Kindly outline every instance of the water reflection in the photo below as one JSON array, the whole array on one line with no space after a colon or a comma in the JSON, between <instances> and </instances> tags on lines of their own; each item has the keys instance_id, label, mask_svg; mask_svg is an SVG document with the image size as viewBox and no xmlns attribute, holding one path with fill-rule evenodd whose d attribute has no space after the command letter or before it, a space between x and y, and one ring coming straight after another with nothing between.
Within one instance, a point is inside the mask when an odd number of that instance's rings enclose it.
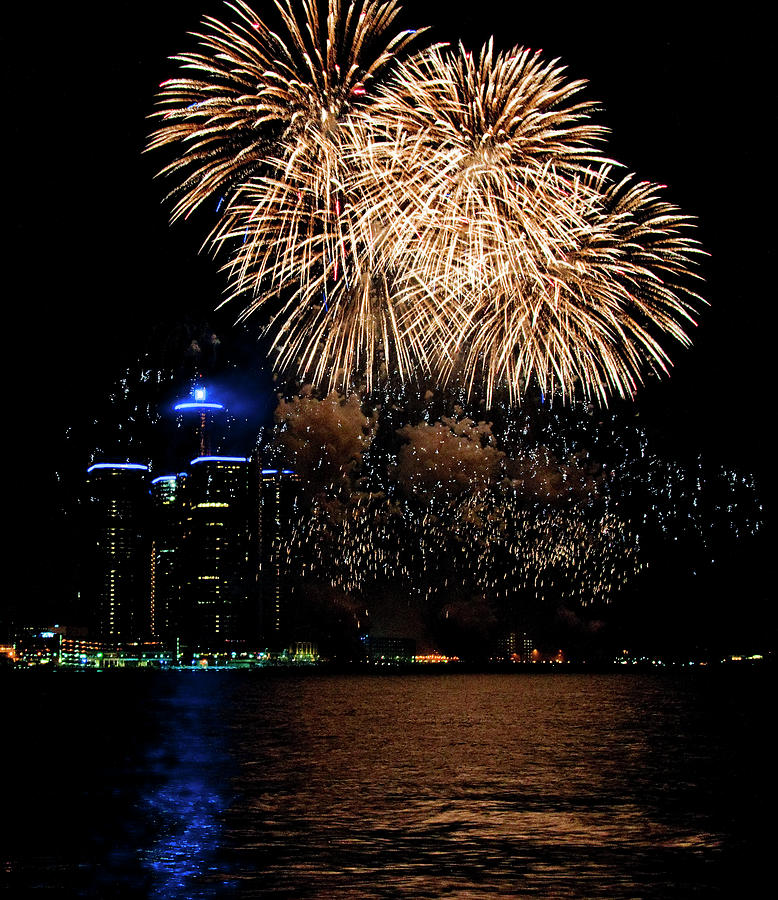
<instances>
[{"instance_id":1,"label":"water reflection","mask_svg":"<svg viewBox=\"0 0 778 900\"><path fill-rule=\"evenodd\" d=\"M715 814L714 799L723 782L718 756L721 746L715 720L701 720L696 689L662 680L609 677L541 678L463 676L419 679L326 679L264 685L243 695L235 713L242 724L232 745L242 774L241 790L230 812L231 842L240 863L250 855L268 889L252 881L252 896L268 896L274 889L304 897L653 897L719 896L726 872L720 864L728 823Z\"/></svg>"},{"instance_id":2,"label":"water reflection","mask_svg":"<svg viewBox=\"0 0 778 900\"><path fill-rule=\"evenodd\" d=\"M225 811L230 799L229 791L231 763L225 740L226 727L222 717L225 690L229 685L213 678L210 673L185 673L177 679L176 690L166 700L160 712L162 727L159 743L148 749L152 787L139 801L156 834L150 845L140 853L141 862L148 875L148 896L160 900L182 900L220 895L233 884L224 871L222 849Z\"/></svg>"},{"instance_id":3,"label":"water reflection","mask_svg":"<svg viewBox=\"0 0 778 900\"><path fill-rule=\"evenodd\" d=\"M770 745L752 738L770 706L769 680L706 676L691 679L642 675L351 677L263 677L259 674L207 672L16 681L16 744L9 804L14 826L0 865L12 897L47 888L62 897L179 900L228 896L318 898L552 897L662 900L743 896L766 875L771 851L756 812L769 804L774 777Z\"/></svg>"}]
</instances>

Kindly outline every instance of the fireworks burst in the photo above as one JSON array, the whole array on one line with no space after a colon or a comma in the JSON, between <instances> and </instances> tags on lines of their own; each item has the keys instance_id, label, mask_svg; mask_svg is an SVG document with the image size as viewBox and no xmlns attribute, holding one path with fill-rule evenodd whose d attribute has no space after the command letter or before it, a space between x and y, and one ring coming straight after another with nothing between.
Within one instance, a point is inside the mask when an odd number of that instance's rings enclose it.
<instances>
[{"instance_id":1,"label":"fireworks burst","mask_svg":"<svg viewBox=\"0 0 778 900\"><path fill-rule=\"evenodd\" d=\"M425 333L428 361L446 377L455 371L471 389L476 379L484 384L488 401L496 385L506 385L512 399L520 396L529 380L535 378L544 393L570 394L577 385L586 397L607 401L608 395L632 396L644 367L665 372L670 361L654 334L661 331L686 344L694 297L680 287L697 249L682 214L659 197L657 186L625 179L615 182L596 145L604 133L590 121L591 104L576 99L584 82L566 82L563 69L524 49L496 55L490 42L479 56L433 48L400 65L373 110L376 134L368 154L378 181L393 191L393 265L400 274L397 290L416 326Z\"/></svg>"},{"instance_id":2,"label":"fireworks burst","mask_svg":"<svg viewBox=\"0 0 778 900\"><path fill-rule=\"evenodd\" d=\"M376 270L374 241L351 195L353 135L370 104L373 80L413 41L416 31L389 32L399 10L396 0L331 0L323 13L320 0L300 0L298 17L292 0L273 0L283 25L276 32L241 1L228 5L237 18L231 26L207 17L205 33L197 35L204 51L175 57L192 76L175 78L160 85L160 127L151 135L149 149L175 145L179 156L161 171L180 180L172 219L186 217L207 202L213 203L220 217L207 242L214 249L230 250L228 300L240 296L246 303L244 317L267 306L270 299L283 296L271 326L280 369L293 368L319 382L347 369L373 371L378 355L396 349L400 371L409 374L411 365L403 341L397 340L396 321L386 281Z\"/></svg>"},{"instance_id":3,"label":"fireworks burst","mask_svg":"<svg viewBox=\"0 0 778 900\"><path fill-rule=\"evenodd\" d=\"M496 54L490 42L478 55L434 46L410 57L405 53L416 32L390 31L399 11L397 0L274 0L282 25L275 31L238 0L232 26L207 18L199 52L176 57L188 75L162 84L160 122L149 143L152 148L175 146L179 156L162 171L179 179L174 220L212 201L220 216L207 243L230 254L228 299L242 298L245 316L260 310L268 314L278 368L328 386L356 386L363 376L369 389L382 365L407 381L420 370L445 382L459 378L469 391L482 384L489 402L495 389L505 387L511 400L519 399L533 379L546 394L582 395L606 403L610 396L632 397L646 370L666 373L670 360L661 342L667 336L686 346L697 296L685 288L698 247L688 235L689 221L650 184L611 177L612 166L599 149L605 131L592 121L593 103L579 98L584 82L567 80L562 67L522 48Z\"/></svg>"}]
</instances>

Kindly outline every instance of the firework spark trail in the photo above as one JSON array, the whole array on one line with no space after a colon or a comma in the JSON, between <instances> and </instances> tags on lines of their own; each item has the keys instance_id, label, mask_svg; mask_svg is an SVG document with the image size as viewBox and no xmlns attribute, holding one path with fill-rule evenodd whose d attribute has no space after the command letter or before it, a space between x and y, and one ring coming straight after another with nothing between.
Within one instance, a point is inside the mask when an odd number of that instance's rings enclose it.
<instances>
[{"instance_id":1,"label":"firework spark trail","mask_svg":"<svg viewBox=\"0 0 778 900\"><path fill-rule=\"evenodd\" d=\"M173 78L161 85L157 129L150 138L149 149L174 146L179 156L161 171L180 180L172 219L188 216L209 200L219 207L219 220L205 243L230 252L228 299L240 298L245 304L244 317L266 307L279 294L283 302L271 325L280 368L295 368L319 383L351 368L372 373L380 354L393 361L407 378L413 364L397 334L393 304L384 279L376 274L374 243L350 194L352 156L350 120L363 118L371 99L372 82L415 38L417 31L390 32L400 8L395 0L331 0L327 5L315 0L273 0L283 26L275 31L240 0L228 6L237 19L230 26L208 17L198 38L203 51L175 57L192 77Z\"/></svg>"},{"instance_id":2,"label":"firework spark trail","mask_svg":"<svg viewBox=\"0 0 778 900\"><path fill-rule=\"evenodd\" d=\"M435 609L455 597L481 597L502 612L556 608L559 601L584 607L613 601L640 578L651 546L662 558L683 557L683 567L712 565L724 543L752 539L764 526L764 512L753 477L722 469L707 470L701 458L685 464L658 456L643 426L616 413L592 417L588 412L556 406L532 438L525 413L514 408L494 442L490 425L460 417L397 428L391 412L401 407L398 396L383 398L381 415L390 417L391 432L405 439L399 452L375 452L374 436L380 429L378 415L366 417L353 397L346 403L332 397L284 405L277 437L309 467L326 455L325 472L336 473L334 482L321 483L310 501L301 506L291 545L302 575L370 605L370 597L388 586L396 596L416 597ZM583 449L594 444L604 457L602 470ZM343 446L324 455L319 448L335 442L340 434ZM359 461L345 478L345 458ZM498 448L510 436L507 452Z\"/></svg>"},{"instance_id":3,"label":"firework spark trail","mask_svg":"<svg viewBox=\"0 0 778 900\"><path fill-rule=\"evenodd\" d=\"M397 294L412 318L410 327L424 329L429 359L448 378L455 370L471 389L477 379L484 381L489 401L496 386L505 385L514 400L534 377L545 394L581 392L606 403L609 395L632 396L645 368L666 372L670 361L654 333L665 333L685 345L696 296L681 287L699 248L688 235L688 220L660 197L656 186L625 178L615 182L596 145L603 131L589 122L591 104L574 100L583 82L564 83L562 69L523 49L495 55L490 42L477 57L465 51L428 50L399 65L372 110L375 134L366 152L378 183L389 185L394 195L392 263L398 273Z\"/></svg>"},{"instance_id":4,"label":"firework spark trail","mask_svg":"<svg viewBox=\"0 0 778 900\"><path fill-rule=\"evenodd\" d=\"M227 299L241 299L245 317L260 310L269 318L277 367L326 386L356 387L363 377L369 390L382 366L409 381L419 372L464 384L468 393L483 383L487 400L502 386L514 402L534 379L545 394L581 395L606 403L611 396L631 397L647 371L666 373L671 362L662 343L666 336L685 346L699 299L687 286L699 248L689 236L689 221L653 185L612 176L612 164L599 149L606 132L591 119L595 104L579 98L585 82L567 80L563 67L523 48L497 54L490 43L477 54L435 46L408 56L416 31L390 31L399 12L398 0L273 0L282 25L275 31L240 0L235 0L231 26L209 17L199 38L202 52L178 56L185 74L161 85L159 123L149 148L175 147L179 155L162 172L179 180L172 218L186 217L211 200L219 218L206 243L229 254Z\"/></svg>"},{"instance_id":5,"label":"firework spark trail","mask_svg":"<svg viewBox=\"0 0 778 900\"><path fill-rule=\"evenodd\" d=\"M560 597L583 606L612 600L643 568L636 537L617 516L609 512L595 514L581 507L558 509L543 506L527 507L512 491L500 491L485 495L472 494L449 504L442 516L410 503L397 504L380 495L357 495L348 505L334 509L331 503L317 502L297 524L291 545L304 562L304 574L349 594L368 596L377 583L392 583L397 590L428 596L464 589L482 595L499 604L558 602ZM426 573L420 582L418 572Z\"/></svg>"}]
</instances>

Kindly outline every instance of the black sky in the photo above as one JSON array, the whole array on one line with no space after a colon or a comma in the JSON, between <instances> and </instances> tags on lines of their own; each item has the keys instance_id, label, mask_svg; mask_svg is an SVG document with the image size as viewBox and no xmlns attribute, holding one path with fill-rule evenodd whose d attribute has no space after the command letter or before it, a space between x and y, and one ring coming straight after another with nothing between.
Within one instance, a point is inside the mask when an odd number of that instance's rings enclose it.
<instances>
[{"instance_id":1,"label":"black sky","mask_svg":"<svg viewBox=\"0 0 778 900\"><path fill-rule=\"evenodd\" d=\"M152 178L162 160L142 155L157 84L175 72L167 57L193 45L186 32L195 29L203 13L223 14L221 0L140 0L130 3L60 5L51 9L17 3L5 25L6 111L5 153L6 271L10 364L20 419L14 437L43 462L51 427L107 389L120 361L132 355L154 321L208 314L217 304L222 284L215 262L196 252L205 233L198 227L167 224L163 185ZM710 308L703 312L693 350L678 353L672 379L642 391L639 408L679 446L697 447L743 467L767 471L769 456L765 435L772 352L774 161L768 133L774 113L768 69L771 30L742 4L735 14L680 17L680 4L579 4L569 10L557 4L407 0L404 21L410 25L432 24L434 39L463 42L474 50L493 33L498 47L529 46L566 62L570 76L589 79L589 96L603 103L600 121L613 131L608 150L642 178L668 185L667 196L699 220L699 236L710 256L703 265ZM234 314L213 315L216 329L230 327Z\"/></svg>"}]
</instances>

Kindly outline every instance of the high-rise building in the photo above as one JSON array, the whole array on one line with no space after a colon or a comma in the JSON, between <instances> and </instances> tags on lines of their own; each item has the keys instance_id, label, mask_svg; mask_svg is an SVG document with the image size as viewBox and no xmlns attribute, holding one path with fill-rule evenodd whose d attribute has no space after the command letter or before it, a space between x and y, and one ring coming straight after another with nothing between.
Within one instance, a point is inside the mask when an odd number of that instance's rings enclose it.
<instances>
[{"instance_id":1,"label":"high-rise building","mask_svg":"<svg viewBox=\"0 0 778 900\"><path fill-rule=\"evenodd\" d=\"M86 557L84 593L92 614L95 634L102 640L114 642L144 639L150 632L148 575L150 554L148 532L150 505L148 482L148 466L136 463L100 462L87 469L85 507Z\"/></svg>"},{"instance_id":2,"label":"high-rise building","mask_svg":"<svg viewBox=\"0 0 778 900\"><path fill-rule=\"evenodd\" d=\"M151 498L149 600L150 633L152 638L172 642L178 635L178 624L182 614L181 595L182 574L181 541L183 532L182 511L182 496L186 472L177 474L162 475L152 479L150 487Z\"/></svg>"},{"instance_id":3,"label":"high-rise building","mask_svg":"<svg viewBox=\"0 0 778 900\"><path fill-rule=\"evenodd\" d=\"M94 638L116 643L144 640L160 641L176 652L204 650L286 648L292 636L294 571L291 549L291 526L296 514L298 476L290 470L262 469L254 458L209 452L223 443L223 423L229 420L223 404L206 399L205 390L196 386L191 399L175 404L176 427L164 464L176 463L172 473L152 477L148 466L135 463L98 463L90 468L87 476L89 553L83 568L88 581L82 594L95 615Z\"/></svg>"},{"instance_id":4,"label":"high-rise building","mask_svg":"<svg viewBox=\"0 0 778 900\"><path fill-rule=\"evenodd\" d=\"M261 553L259 579L261 596L262 632L266 645L273 649L281 649L289 643L292 618L290 606L294 601L295 568L291 540L292 525L295 519L298 496L299 476L290 469L262 469L260 482L261 536Z\"/></svg>"},{"instance_id":5,"label":"high-rise building","mask_svg":"<svg viewBox=\"0 0 778 900\"><path fill-rule=\"evenodd\" d=\"M181 492L182 525L180 545L181 583L180 613L177 624L185 643L214 648L236 639L255 646L259 638L258 575L259 538L255 468L248 457L200 456L190 462L188 475L177 479Z\"/></svg>"}]
</instances>

